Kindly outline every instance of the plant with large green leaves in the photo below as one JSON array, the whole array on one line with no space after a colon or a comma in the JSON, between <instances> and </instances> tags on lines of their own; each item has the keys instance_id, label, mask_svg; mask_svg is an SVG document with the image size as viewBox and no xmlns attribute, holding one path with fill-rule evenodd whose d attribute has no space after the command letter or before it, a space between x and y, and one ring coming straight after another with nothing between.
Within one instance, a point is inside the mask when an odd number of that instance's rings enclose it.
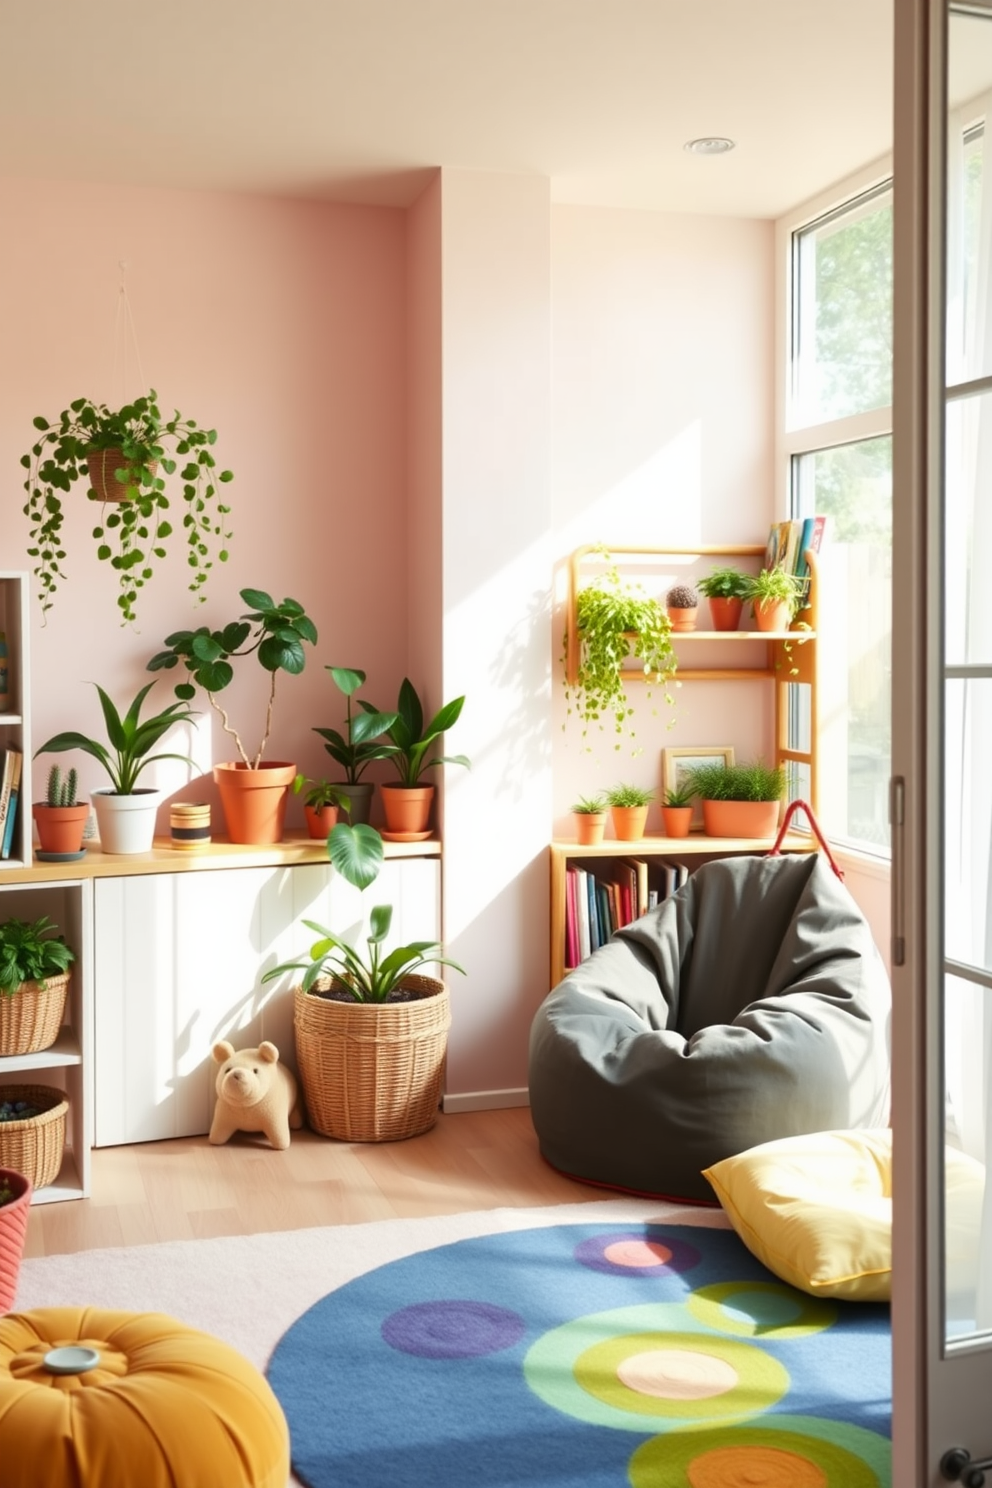
<instances>
[{"instance_id":1,"label":"plant with large green leaves","mask_svg":"<svg viewBox=\"0 0 992 1488\"><path fill-rule=\"evenodd\" d=\"M425 726L423 707L415 688L408 678L404 678L400 688L394 721L386 732L393 748L389 756L404 787L417 787L422 773L443 763L454 764L470 768L470 760L464 755L428 755L436 741L456 723L461 714L465 700L463 695L444 705ZM370 703L359 700L360 706L368 713L379 713Z\"/></svg>"},{"instance_id":2,"label":"plant with large green leaves","mask_svg":"<svg viewBox=\"0 0 992 1488\"><path fill-rule=\"evenodd\" d=\"M57 927L48 916L42 916L32 921L13 918L0 924L0 995L12 997L25 982L35 981L44 988L48 976L57 977L67 971L76 957Z\"/></svg>"},{"instance_id":3,"label":"plant with large green leaves","mask_svg":"<svg viewBox=\"0 0 992 1488\"><path fill-rule=\"evenodd\" d=\"M576 624L579 649L573 688L566 679L566 697L569 713L574 709L582 723L582 738L586 740L591 724L604 728L611 717L618 750L626 733L634 740L633 708L622 673L636 659L648 685L649 699L652 685L663 685L666 705L674 708L674 697L669 687L676 673L677 660L671 640L672 624L663 602L647 594L639 584L624 580L612 563L578 592L576 603ZM567 664L567 633L562 661Z\"/></svg>"},{"instance_id":4,"label":"plant with large green leaves","mask_svg":"<svg viewBox=\"0 0 992 1488\"><path fill-rule=\"evenodd\" d=\"M352 697L366 681L366 673L356 668L326 666L327 670L346 700L345 734L332 728L315 727L314 731L324 738L326 751L344 769L346 783L356 785L367 768L373 761L394 757L397 746L380 741L396 724L400 715L394 712L384 712L368 702L357 700L362 712L356 715L352 712Z\"/></svg>"},{"instance_id":5,"label":"plant with large green leaves","mask_svg":"<svg viewBox=\"0 0 992 1488\"><path fill-rule=\"evenodd\" d=\"M79 750L97 760L110 778L114 795L134 795L139 776L152 763L169 759L191 765L195 762L187 755L167 751L151 752L167 732L177 724L188 721L198 715L183 702L172 703L155 715L144 719L140 717L143 704L155 682L150 682L141 688L123 715L103 688L95 684L102 708L108 744L77 731L64 731L50 738L35 751L35 757L45 753Z\"/></svg>"},{"instance_id":6,"label":"plant with large green leaves","mask_svg":"<svg viewBox=\"0 0 992 1488\"><path fill-rule=\"evenodd\" d=\"M147 665L149 671L170 670L182 662L191 681L179 682L174 689L177 697L186 702L195 696L195 685L203 688L225 731L234 741L243 764L249 769L258 769L271 732L278 672L297 675L303 672L306 660L303 644L315 644L318 638L316 627L297 600L285 597L278 605L267 592L246 587L239 595L250 610L216 631L205 627L175 632L165 638L166 649L156 654ZM262 737L255 754L250 755L217 697L234 678L233 658L255 655L262 668L270 674L269 694Z\"/></svg>"},{"instance_id":7,"label":"plant with large green leaves","mask_svg":"<svg viewBox=\"0 0 992 1488\"><path fill-rule=\"evenodd\" d=\"M308 957L276 966L263 975L263 983L291 971L302 971L302 991L320 996L321 988L315 984L331 979L335 988L358 1003L386 1003L399 989L403 979L426 965L448 966L464 974L462 966L440 954L442 947L438 941L417 941L384 952L384 943L391 928L393 909L391 905L377 905L370 911L366 956L326 926L308 919L302 922L319 937L311 946ZM361 890L368 888L378 876L384 856L381 836L372 826L339 824L332 829L327 841L329 860L345 880Z\"/></svg>"},{"instance_id":8,"label":"plant with large green leaves","mask_svg":"<svg viewBox=\"0 0 992 1488\"><path fill-rule=\"evenodd\" d=\"M90 498L104 503L100 522L92 529L99 560L109 562L119 575L117 603L124 623L135 620L138 594L153 576L155 563L167 556L167 542L174 532L165 482L157 470L171 476L180 466L187 565L191 571L188 587L200 603L211 566L228 558L230 507L219 499L218 485L233 479L231 470L217 471L212 449L218 434L175 411L170 419L162 416L154 389L116 410L83 397L73 400L54 423L39 415L32 421L40 436L19 463L29 472L23 485L29 496L23 509L31 524L28 554L33 560L43 618L52 606L59 583L65 581L64 515L60 492L69 492L75 481L87 480Z\"/></svg>"}]
</instances>

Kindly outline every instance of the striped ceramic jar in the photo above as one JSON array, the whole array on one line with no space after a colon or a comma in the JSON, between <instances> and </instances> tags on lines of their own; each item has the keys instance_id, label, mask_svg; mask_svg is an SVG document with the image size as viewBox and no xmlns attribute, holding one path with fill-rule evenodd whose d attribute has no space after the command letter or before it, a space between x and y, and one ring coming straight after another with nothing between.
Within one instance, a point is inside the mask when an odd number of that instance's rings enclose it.
<instances>
[{"instance_id":1,"label":"striped ceramic jar","mask_svg":"<svg viewBox=\"0 0 992 1488\"><path fill-rule=\"evenodd\" d=\"M186 851L195 851L205 849L211 842L211 809L209 803L180 802L170 805L170 820L171 844L174 849Z\"/></svg>"}]
</instances>

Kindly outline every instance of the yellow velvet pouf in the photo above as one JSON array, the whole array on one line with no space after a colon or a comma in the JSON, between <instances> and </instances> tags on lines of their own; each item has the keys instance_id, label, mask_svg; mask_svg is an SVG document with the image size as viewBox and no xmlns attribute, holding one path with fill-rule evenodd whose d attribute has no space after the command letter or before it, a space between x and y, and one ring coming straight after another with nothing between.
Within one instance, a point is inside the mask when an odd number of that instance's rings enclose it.
<instances>
[{"instance_id":1,"label":"yellow velvet pouf","mask_svg":"<svg viewBox=\"0 0 992 1488\"><path fill-rule=\"evenodd\" d=\"M264 1377L229 1345L161 1314L120 1312L93 1308L54 1308L0 1317L0 1481L5 1488L212 1488L286 1488L289 1475L289 1438L284 1413Z\"/></svg>"}]
</instances>

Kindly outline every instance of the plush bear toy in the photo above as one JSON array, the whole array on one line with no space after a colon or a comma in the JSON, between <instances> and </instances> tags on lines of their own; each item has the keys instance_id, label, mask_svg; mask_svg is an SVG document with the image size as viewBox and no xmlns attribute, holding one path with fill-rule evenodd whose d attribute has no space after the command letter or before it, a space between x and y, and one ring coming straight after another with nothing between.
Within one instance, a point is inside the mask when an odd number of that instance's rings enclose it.
<instances>
[{"instance_id":1,"label":"plush bear toy","mask_svg":"<svg viewBox=\"0 0 992 1488\"><path fill-rule=\"evenodd\" d=\"M290 1128L299 1129L303 1123L298 1101L296 1082L291 1072L279 1062L279 1051L273 1043L264 1040L257 1048L249 1048L236 1052L230 1042L220 1041L213 1046L212 1057L220 1066L216 1079L217 1100L209 1137L211 1144L224 1144L235 1131L261 1132L277 1150L285 1150L290 1144Z\"/></svg>"}]
</instances>

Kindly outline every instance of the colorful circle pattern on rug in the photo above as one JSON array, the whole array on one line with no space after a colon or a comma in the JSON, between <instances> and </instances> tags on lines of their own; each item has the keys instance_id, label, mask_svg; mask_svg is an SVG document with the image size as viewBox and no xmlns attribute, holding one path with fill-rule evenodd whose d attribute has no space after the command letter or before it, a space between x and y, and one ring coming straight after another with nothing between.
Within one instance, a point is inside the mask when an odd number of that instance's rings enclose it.
<instances>
[{"instance_id":1,"label":"colorful circle pattern on rug","mask_svg":"<svg viewBox=\"0 0 992 1488\"><path fill-rule=\"evenodd\" d=\"M872 1305L840 1309L794 1290L767 1273L731 1231L659 1224L614 1231L591 1225L554 1226L468 1239L392 1262L350 1282L315 1305L289 1329L273 1354L268 1377L289 1419L295 1473L309 1488L466 1488L509 1488L524 1483L552 1483L558 1488L887 1488L890 1483L890 1354L888 1308Z\"/></svg>"}]
</instances>

